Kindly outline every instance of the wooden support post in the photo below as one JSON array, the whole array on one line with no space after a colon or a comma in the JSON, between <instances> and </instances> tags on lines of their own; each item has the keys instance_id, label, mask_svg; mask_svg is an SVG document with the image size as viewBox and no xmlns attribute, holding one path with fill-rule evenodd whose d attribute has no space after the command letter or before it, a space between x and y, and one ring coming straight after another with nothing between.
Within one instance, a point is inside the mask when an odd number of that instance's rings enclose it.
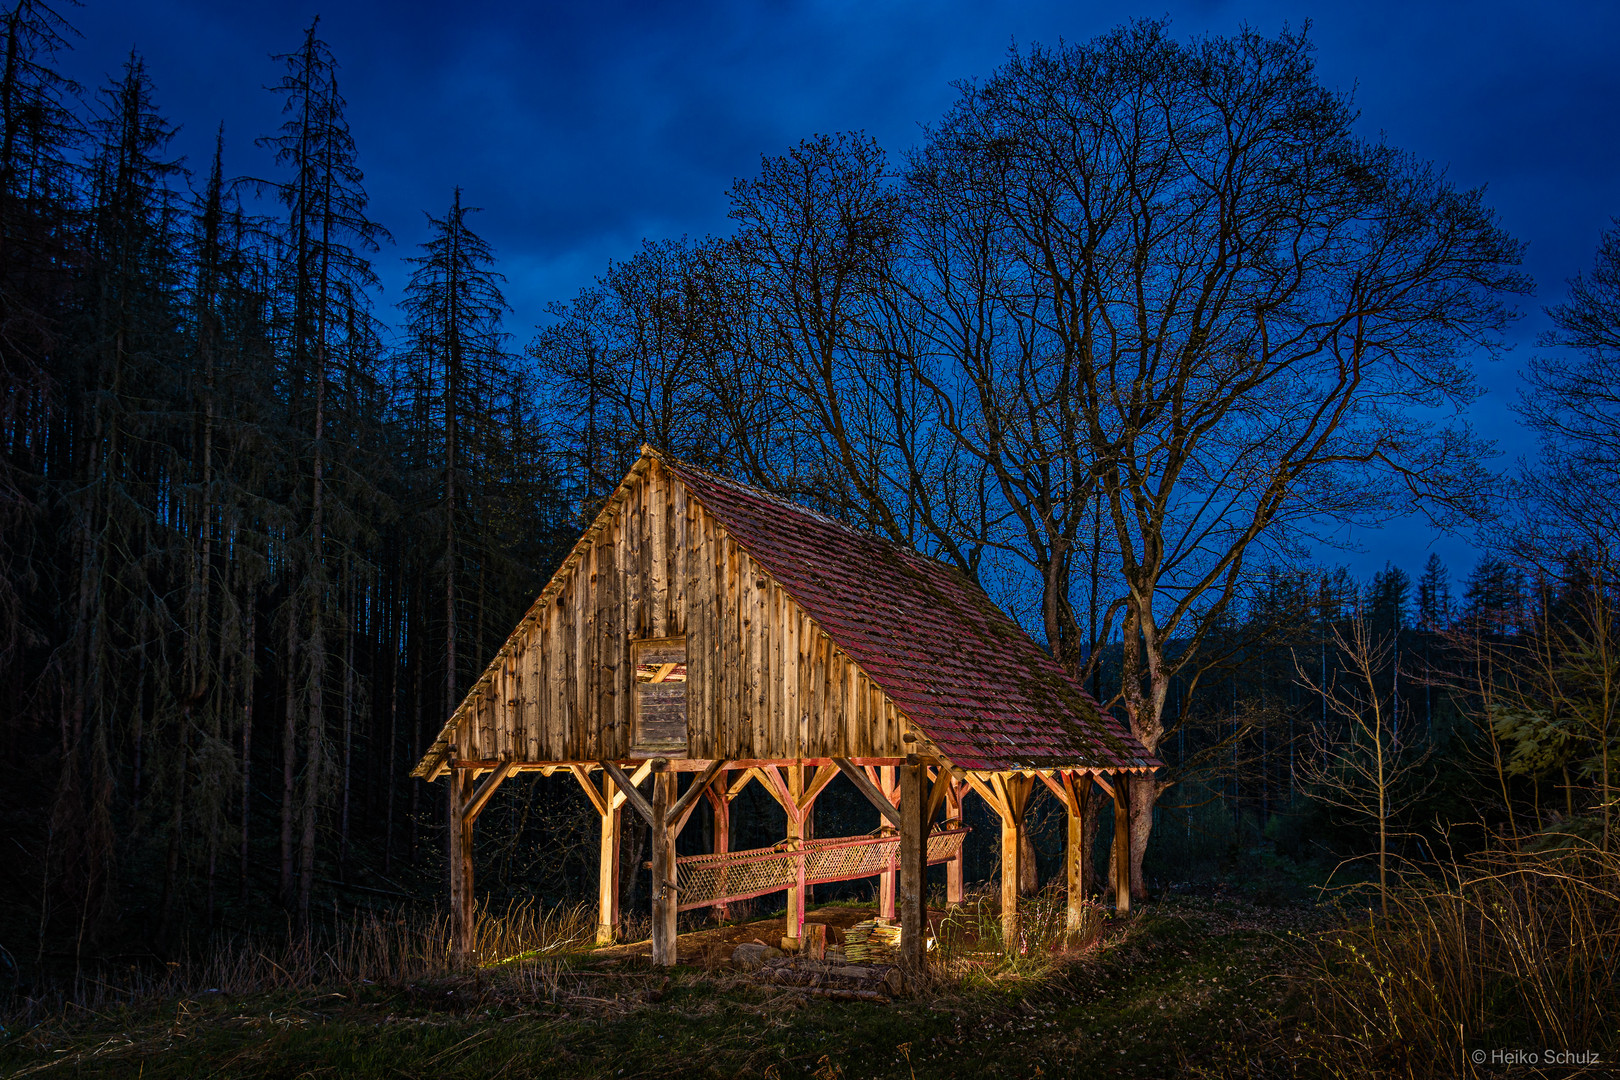
<instances>
[{"instance_id":1,"label":"wooden support post","mask_svg":"<svg viewBox=\"0 0 1620 1080\"><path fill-rule=\"evenodd\" d=\"M713 853L722 854L729 851L729 812L730 800L727 795L729 773L723 770L705 793L713 811L714 825L714 836ZM721 902L713 906L712 910L715 920L723 922L730 916L727 903ZM719 890L722 895L726 895L728 868L723 862L719 870Z\"/></svg>"},{"instance_id":2,"label":"wooden support post","mask_svg":"<svg viewBox=\"0 0 1620 1080\"><path fill-rule=\"evenodd\" d=\"M900 828L898 909L901 932L900 957L902 964L914 967L921 966L925 959L927 926L926 906L927 836L927 779L924 765L912 754L899 771L901 824Z\"/></svg>"},{"instance_id":3,"label":"wooden support post","mask_svg":"<svg viewBox=\"0 0 1620 1080\"><path fill-rule=\"evenodd\" d=\"M1130 836L1129 775L1123 772L1115 775L1113 783L1115 825L1111 867L1115 884L1115 908L1118 913L1127 913L1130 909Z\"/></svg>"},{"instance_id":4,"label":"wooden support post","mask_svg":"<svg viewBox=\"0 0 1620 1080\"><path fill-rule=\"evenodd\" d=\"M472 855L472 821L465 812L473 794L476 774L472 769L456 769L451 772L447 801L448 864L452 930L452 956L457 963L468 963L473 958L475 917L473 890Z\"/></svg>"},{"instance_id":5,"label":"wooden support post","mask_svg":"<svg viewBox=\"0 0 1620 1080\"><path fill-rule=\"evenodd\" d=\"M797 951L803 934L806 894L805 859L802 853L795 857L795 883L787 889L785 930L782 948L788 951ZM785 807L787 819L786 838L790 850L802 851L803 838L803 813L798 804L804 789L802 762L788 767L786 780L788 803Z\"/></svg>"},{"instance_id":6,"label":"wooden support post","mask_svg":"<svg viewBox=\"0 0 1620 1080\"><path fill-rule=\"evenodd\" d=\"M964 864L965 844L958 848L956 854L946 863L946 899L948 904L955 905L965 902ZM946 822L960 826L963 820L962 792L963 784L948 773L944 773L939 779L948 785L946 796Z\"/></svg>"},{"instance_id":7,"label":"wooden support post","mask_svg":"<svg viewBox=\"0 0 1620 1080\"><path fill-rule=\"evenodd\" d=\"M612 945L615 939L618 920L620 811L615 805L615 783L604 770L602 777L602 809L600 817L599 878L599 917L596 938L597 945Z\"/></svg>"},{"instance_id":8,"label":"wooden support post","mask_svg":"<svg viewBox=\"0 0 1620 1080\"><path fill-rule=\"evenodd\" d=\"M1065 856L1067 895L1066 927L1070 932L1081 928L1085 900L1084 887L1086 851L1084 842L1085 832L1084 812L1085 806L1080 794L1083 789L1077 784L1073 773L1064 773L1062 777L1063 800L1067 808L1067 843Z\"/></svg>"},{"instance_id":9,"label":"wooden support post","mask_svg":"<svg viewBox=\"0 0 1620 1080\"><path fill-rule=\"evenodd\" d=\"M1018 912L1023 851L1024 814L1033 781L1018 774L994 776L993 781L1005 812L1001 816L1001 912L1004 947L1010 955L1022 952Z\"/></svg>"},{"instance_id":10,"label":"wooden support post","mask_svg":"<svg viewBox=\"0 0 1620 1080\"><path fill-rule=\"evenodd\" d=\"M653 764L653 788L651 806L651 823L652 959L655 965L668 967L675 965L678 905L676 884L675 837L669 823L671 809L676 802L676 773L668 769L668 761L657 758Z\"/></svg>"},{"instance_id":11,"label":"wooden support post","mask_svg":"<svg viewBox=\"0 0 1620 1080\"><path fill-rule=\"evenodd\" d=\"M879 893L879 917L891 921L896 918L896 880L897 860L891 860L880 876ZM883 795L892 802L896 787L895 768L891 766L882 766L879 770L879 788ZM901 827L905 818L901 814Z\"/></svg>"}]
</instances>

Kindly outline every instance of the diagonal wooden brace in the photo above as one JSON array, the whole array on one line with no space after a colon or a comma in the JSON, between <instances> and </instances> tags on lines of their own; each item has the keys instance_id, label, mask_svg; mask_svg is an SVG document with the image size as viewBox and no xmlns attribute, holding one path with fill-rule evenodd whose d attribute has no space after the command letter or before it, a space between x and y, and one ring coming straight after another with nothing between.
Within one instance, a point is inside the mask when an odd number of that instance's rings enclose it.
<instances>
[{"instance_id":1,"label":"diagonal wooden brace","mask_svg":"<svg viewBox=\"0 0 1620 1080\"><path fill-rule=\"evenodd\" d=\"M820 765L817 769L810 783L798 800L798 804L801 810L807 812L824 788L837 776L839 771L835 765Z\"/></svg>"},{"instance_id":2,"label":"diagonal wooden brace","mask_svg":"<svg viewBox=\"0 0 1620 1080\"><path fill-rule=\"evenodd\" d=\"M1075 805L1071 798L1071 791L1067 790L1061 780L1061 773L1059 779L1055 779L1045 771L1040 771L1035 774L1068 810L1075 811Z\"/></svg>"},{"instance_id":3,"label":"diagonal wooden brace","mask_svg":"<svg viewBox=\"0 0 1620 1080\"><path fill-rule=\"evenodd\" d=\"M506 760L499 764L474 792L462 812L462 819L465 825L470 827L494 793L496 789L517 767L516 761Z\"/></svg>"},{"instance_id":4,"label":"diagonal wooden brace","mask_svg":"<svg viewBox=\"0 0 1620 1080\"><path fill-rule=\"evenodd\" d=\"M626 801L649 826L655 826L653 807L636 788L633 782L618 765L610 761L603 760L598 763L614 781Z\"/></svg>"},{"instance_id":5,"label":"diagonal wooden brace","mask_svg":"<svg viewBox=\"0 0 1620 1080\"><path fill-rule=\"evenodd\" d=\"M952 770L947 766L940 766L932 782L932 786L929 790L925 815L925 822L932 822L940 805L944 802L952 782Z\"/></svg>"},{"instance_id":6,"label":"diagonal wooden brace","mask_svg":"<svg viewBox=\"0 0 1620 1080\"><path fill-rule=\"evenodd\" d=\"M797 800L789 789L778 765L770 764L759 771L761 784L778 803L792 822L799 822L803 821L803 812Z\"/></svg>"},{"instance_id":7,"label":"diagonal wooden brace","mask_svg":"<svg viewBox=\"0 0 1620 1080\"><path fill-rule=\"evenodd\" d=\"M630 776L632 787L638 790L640 784L651 772L651 761L646 759ZM626 803L627 797L622 789L614 791L612 809L618 810Z\"/></svg>"},{"instance_id":8,"label":"diagonal wooden brace","mask_svg":"<svg viewBox=\"0 0 1620 1080\"><path fill-rule=\"evenodd\" d=\"M834 758L833 763L880 812L888 823L898 829L901 824L901 813L863 771L844 758Z\"/></svg>"},{"instance_id":9,"label":"diagonal wooden brace","mask_svg":"<svg viewBox=\"0 0 1620 1080\"><path fill-rule=\"evenodd\" d=\"M699 776L695 778L685 794L678 799L668 812L670 826L675 833L679 833L716 776L728 764L722 760L716 760L711 762Z\"/></svg>"},{"instance_id":10,"label":"diagonal wooden brace","mask_svg":"<svg viewBox=\"0 0 1620 1080\"><path fill-rule=\"evenodd\" d=\"M1098 772L1094 772L1090 774L1091 780L1105 792L1111 798L1117 798L1114 786L1108 780L1104 779L1103 774Z\"/></svg>"},{"instance_id":11,"label":"diagonal wooden brace","mask_svg":"<svg viewBox=\"0 0 1620 1080\"><path fill-rule=\"evenodd\" d=\"M599 815L605 815L610 813L610 809L596 785L591 779L587 767L579 764L573 764L569 768L586 793Z\"/></svg>"},{"instance_id":12,"label":"diagonal wooden brace","mask_svg":"<svg viewBox=\"0 0 1620 1080\"><path fill-rule=\"evenodd\" d=\"M970 772L962 775L972 789L981 796L994 812L1002 819L1008 818L1009 813L999 793L995 792L979 777Z\"/></svg>"}]
</instances>

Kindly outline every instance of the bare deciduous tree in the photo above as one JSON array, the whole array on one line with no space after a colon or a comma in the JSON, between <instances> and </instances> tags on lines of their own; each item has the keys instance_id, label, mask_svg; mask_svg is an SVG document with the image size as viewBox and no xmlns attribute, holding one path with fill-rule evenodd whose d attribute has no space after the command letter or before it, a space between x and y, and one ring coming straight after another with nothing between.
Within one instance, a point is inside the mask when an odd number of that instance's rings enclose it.
<instances>
[{"instance_id":1,"label":"bare deciduous tree","mask_svg":"<svg viewBox=\"0 0 1620 1080\"><path fill-rule=\"evenodd\" d=\"M1390 697L1379 686L1391 663L1391 641L1374 636L1365 617L1358 612L1348 623L1348 634L1336 625L1332 632L1333 642L1343 662L1344 680L1322 684L1296 656L1296 673L1299 684L1322 697L1330 713L1344 724L1331 724L1313 733L1313 753L1307 756L1302 773L1315 799L1340 809L1376 828L1380 900L1387 916L1390 839L1405 812L1425 788L1419 771L1428 758L1427 748L1417 750L1400 740L1391 721Z\"/></svg>"},{"instance_id":2,"label":"bare deciduous tree","mask_svg":"<svg viewBox=\"0 0 1620 1080\"><path fill-rule=\"evenodd\" d=\"M1074 500L1100 499L1111 582L1106 621L1118 619L1125 646L1119 704L1150 751L1165 739L1164 700L1175 676L1196 684L1207 635L1262 563L1334 523L1378 520L1392 507L1421 507L1438 516L1470 513L1482 491L1481 447L1453 417L1477 392L1468 357L1492 346L1507 317L1501 296L1528 288L1514 268L1521 252L1475 192L1459 192L1428 164L1353 135L1350 100L1318 85L1303 33L1171 41L1162 22L1139 22L1083 45L1021 52L963 96L913 164L912 181L941 216L917 292L927 310L937 351L924 366L952 432L998 479L1004 507L1023 522L1029 551L1050 560L1076 541ZM1161 784L1132 786L1133 889L1141 889L1140 865ZM1056 499L1045 477L1066 476Z\"/></svg>"}]
</instances>

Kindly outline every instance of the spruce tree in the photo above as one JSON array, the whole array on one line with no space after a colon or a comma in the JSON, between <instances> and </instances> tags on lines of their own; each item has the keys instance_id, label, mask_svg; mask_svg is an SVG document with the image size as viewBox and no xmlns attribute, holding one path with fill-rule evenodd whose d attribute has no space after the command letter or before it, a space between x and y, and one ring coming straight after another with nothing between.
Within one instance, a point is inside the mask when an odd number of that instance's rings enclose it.
<instances>
[{"instance_id":1,"label":"spruce tree","mask_svg":"<svg viewBox=\"0 0 1620 1080\"><path fill-rule=\"evenodd\" d=\"M1432 632L1445 629L1450 620L1454 603L1447 569L1436 553L1430 553L1418 582L1418 625L1420 629Z\"/></svg>"},{"instance_id":2,"label":"spruce tree","mask_svg":"<svg viewBox=\"0 0 1620 1080\"><path fill-rule=\"evenodd\" d=\"M307 923L316 856L317 824L328 768L325 759L328 664L327 620L333 604L328 573L329 447L330 392L339 343L376 282L369 258L389 234L367 216L368 199L337 81L338 65L328 45L317 36L318 18L310 24L299 50L278 57L286 72L273 90L283 97L285 121L278 134L260 139L290 176L268 184L287 211L282 227L282 285L288 312L284 364L289 425L307 438L302 472L309 479L302 495L294 496L300 506L297 581L285 615L289 645L297 645L304 723L302 784L294 807L292 793L284 789L281 878L284 903L295 905L301 921ZM290 687L284 753L298 740ZM297 819L297 862L293 855L294 815Z\"/></svg>"},{"instance_id":3,"label":"spruce tree","mask_svg":"<svg viewBox=\"0 0 1620 1080\"><path fill-rule=\"evenodd\" d=\"M424 411L433 414L439 434L443 558L442 581L445 668L444 705L447 711L457 705L459 685L457 578L462 566L461 525L470 485L485 476L502 455L502 432L497 418L511 384L512 359L501 320L508 309L500 288L503 277L494 271L492 249L467 224L467 215L477 210L463 206L459 186L444 218L429 217L431 238L421 245L422 254L407 260L414 268L401 306L407 317L412 342L408 362L416 391L426 396Z\"/></svg>"}]
</instances>

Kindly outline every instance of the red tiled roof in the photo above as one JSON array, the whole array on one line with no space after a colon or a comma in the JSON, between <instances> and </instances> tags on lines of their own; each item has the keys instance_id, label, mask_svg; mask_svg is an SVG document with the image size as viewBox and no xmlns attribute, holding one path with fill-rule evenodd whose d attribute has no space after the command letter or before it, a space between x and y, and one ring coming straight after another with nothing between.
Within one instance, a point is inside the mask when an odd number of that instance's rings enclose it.
<instances>
[{"instance_id":1,"label":"red tiled roof","mask_svg":"<svg viewBox=\"0 0 1620 1080\"><path fill-rule=\"evenodd\" d=\"M789 501L664 457L664 463L740 545L769 572L956 767L971 770L1074 767L1107 770L1153 768L1160 764L969 578L956 569L813 512Z\"/></svg>"}]
</instances>

